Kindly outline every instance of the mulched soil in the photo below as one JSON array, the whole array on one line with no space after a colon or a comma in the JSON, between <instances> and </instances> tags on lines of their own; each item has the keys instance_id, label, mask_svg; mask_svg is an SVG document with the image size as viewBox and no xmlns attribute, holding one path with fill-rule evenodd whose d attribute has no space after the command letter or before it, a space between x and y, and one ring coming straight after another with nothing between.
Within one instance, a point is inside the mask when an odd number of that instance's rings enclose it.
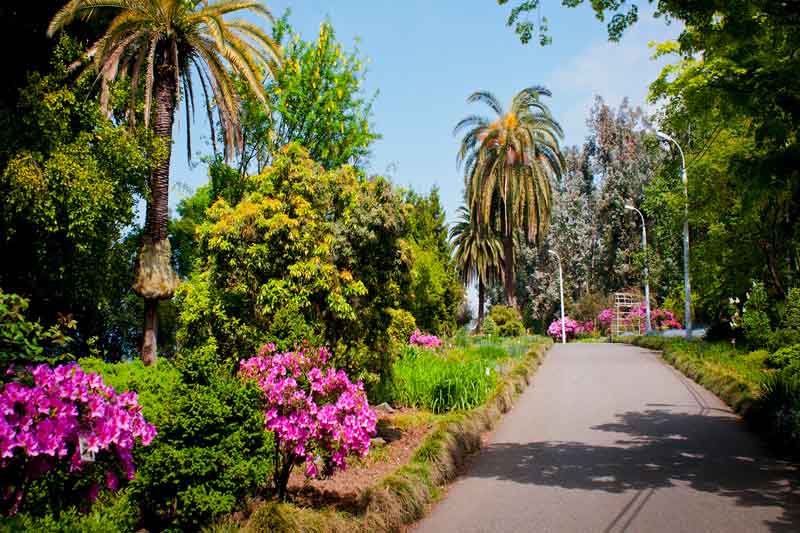
<instances>
[{"instance_id":1,"label":"mulched soil","mask_svg":"<svg viewBox=\"0 0 800 533\"><path fill-rule=\"evenodd\" d=\"M351 460L346 470L336 472L331 478L318 480L309 480L305 478L302 467L295 467L289 481L288 489L292 500L297 504L314 507L331 506L337 509L356 513L364 510L361 496L364 490L370 487L408 462L427 434L433 428L431 423L401 429L395 426L393 419L399 415L408 414L410 410L402 410L392 414L384 414L380 416L378 424L378 436L383 438L388 442L377 449L372 450L365 460L357 461Z\"/></svg>"}]
</instances>

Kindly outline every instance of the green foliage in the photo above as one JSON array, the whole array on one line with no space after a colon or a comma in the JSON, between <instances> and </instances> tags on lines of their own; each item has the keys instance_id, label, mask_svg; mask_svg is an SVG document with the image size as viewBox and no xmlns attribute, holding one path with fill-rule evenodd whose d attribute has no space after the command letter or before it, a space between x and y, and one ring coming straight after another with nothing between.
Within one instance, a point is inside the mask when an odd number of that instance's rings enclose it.
<instances>
[{"instance_id":1,"label":"green foliage","mask_svg":"<svg viewBox=\"0 0 800 533\"><path fill-rule=\"evenodd\" d=\"M800 288L791 288L788 293L781 323L781 329L789 330L797 332L800 334Z\"/></svg>"},{"instance_id":2,"label":"green foliage","mask_svg":"<svg viewBox=\"0 0 800 533\"><path fill-rule=\"evenodd\" d=\"M455 317L464 294L452 256L445 219L445 212L440 202L438 189L433 188L428 196L406 191L405 197L408 207L407 216L409 231L405 252L410 269L410 289L405 295L404 307L411 311L415 318L418 327L425 332L441 335L451 335L456 329Z\"/></svg>"},{"instance_id":3,"label":"green foliage","mask_svg":"<svg viewBox=\"0 0 800 533\"><path fill-rule=\"evenodd\" d=\"M519 320L511 320L499 326L497 330L497 334L502 337L515 337L520 336L525 334L525 329L523 323Z\"/></svg>"},{"instance_id":4,"label":"green foliage","mask_svg":"<svg viewBox=\"0 0 800 533\"><path fill-rule=\"evenodd\" d=\"M5 368L12 364L30 364L63 362L73 357L65 351L71 340L65 335L64 328L76 328L74 322L69 322L64 327L60 325L53 325L48 328L43 327L39 322L32 322L25 317L29 304L28 300L17 295L5 293L0 289L0 367Z\"/></svg>"},{"instance_id":5,"label":"green foliage","mask_svg":"<svg viewBox=\"0 0 800 533\"><path fill-rule=\"evenodd\" d=\"M0 532L34 531L38 533L125 533L136 530L139 519L139 512L130 497L128 490L123 490L115 494L102 493L86 514L75 508L68 509L57 516L50 514L39 516L23 513L10 517L0 518Z\"/></svg>"},{"instance_id":6,"label":"green foliage","mask_svg":"<svg viewBox=\"0 0 800 533\"><path fill-rule=\"evenodd\" d=\"M586 292L576 301L571 305L567 315L580 322L592 321L596 321L597 317L602 310L612 307L613 302L611 297L607 296L600 292Z\"/></svg>"},{"instance_id":7,"label":"green foliage","mask_svg":"<svg viewBox=\"0 0 800 533\"><path fill-rule=\"evenodd\" d=\"M262 174L247 178L244 198L234 206L220 198L211 206L202 225L197 229L199 258L194 274L177 292L180 309L178 342L192 351L213 342L217 352L232 370L240 358L255 353L262 344L275 341L281 348L290 348L304 340L333 348L334 362L355 377L375 383L380 373L388 368L388 329L390 318L384 309L397 308L410 276L401 253L401 240L406 230L401 199L386 180L360 181L351 166L327 171L309 159L306 151L292 144L279 154L273 165Z\"/></svg>"},{"instance_id":8,"label":"green foliage","mask_svg":"<svg viewBox=\"0 0 800 533\"><path fill-rule=\"evenodd\" d=\"M497 324L491 316L488 316L484 321L482 327L482 332L486 335L490 337L494 336L498 334L498 328Z\"/></svg>"},{"instance_id":9,"label":"green foliage","mask_svg":"<svg viewBox=\"0 0 800 533\"><path fill-rule=\"evenodd\" d=\"M763 431L771 442L782 450L795 455L800 449L800 369L796 366L790 366L769 376L764 382L762 392L753 410L753 418L755 426Z\"/></svg>"},{"instance_id":10,"label":"green foliage","mask_svg":"<svg viewBox=\"0 0 800 533\"><path fill-rule=\"evenodd\" d=\"M146 179L160 148L147 134L116 126L102 115L93 95L93 80L82 78L71 84L66 66L80 55L72 42L64 38L55 50L50 73L37 72L30 75L27 87L22 91L13 125L14 130L0 157L0 256L13 259L0 264L0 280L5 291L17 293L30 300L30 313L46 326L56 323L59 315L77 321L76 349L80 354L89 351L83 341L96 336L100 348L118 358L127 348L113 332L117 326L118 303L129 288L134 250L124 237L134 223L134 203L144 195Z\"/></svg>"},{"instance_id":11,"label":"green foliage","mask_svg":"<svg viewBox=\"0 0 800 533\"><path fill-rule=\"evenodd\" d=\"M768 304L768 300L765 288L763 283L753 280L752 285L745 304L742 317L742 326L744 331L745 339L750 346L755 348L766 347L769 343L772 332L769 317L767 314Z\"/></svg>"},{"instance_id":12,"label":"green foliage","mask_svg":"<svg viewBox=\"0 0 800 533\"><path fill-rule=\"evenodd\" d=\"M310 41L303 40L288 24L288 12L274 25L274 39L282 44L284 56L282 67L265 87L268 101L265 105L247 92L244 101L242 119L245 143L237 166L242 176L254 164L259 172L269 165L282 147L294 141L308 150L311 158L329 170L348 164L360 167L364 165L372 143L380 137L369 127L373 104L364 97L361 89L366 71L365 62L357 50L347 53L337 41L333 27L327 21L321 24L318 39Z\"/></svg>"},{"instance_id":13,"label":"green foliage","mask_svg":"<svg viewBox=\"0 0 800 533\"><path fill-rule=\"evenodd\" d=\"M776 330L770 337L768 346L771 351L775 351L785 347L797 344L800 344L800 331L793 329L781 328Z\"/></svg>"},{"instance_id":14,"label":"green foliage","mask_svg":"<svg viewBox=\"0 0 800 533\"><path fill-rule=\"evenodd\" d=\"M800 343L781 348L772 353L766 360L766 364L770 367L780 369L787 367L800 365Z\"/></svg>"},{"instance_id":15,"label":"green foliage","mask_svg":"<svg viewBox=\"0 0 800 533\"><path fill-rule=\"evenodd\" d=\"M473 408L483 403L496 383L496 374L493 367L488 370L481 358L472 358L465 354L449 354L443 357L428 350L407 347L399 360L394 366L394 400L398 405L428 409L436 413Z\"/></svg>"},{"instance_id":16,"label":"green foliage","mask_svg":"<svg viewBox=\"0 0 800 533\"><path fill-rule=\"evenodd\" d=\"M150 529L162 530L172 528L195 530L221 516L233 512L241 506L245 498L266 487L270 475L272 444L269 434L264 431L259 392L226 375L226 369L220 366L212 346L192 352L181 352L175 366L162 358L156 365L146 367L139 361L110 364L97 359L86 359L81 362L87 370L98 372L117 390L136 390L146 419L157 426L158 435L149 447L136 449L134 458L138 473L130 486L130 499L141 509L143 522Z\"/></svg>"},{"instance_id":17,"label":"green foliage","mask_svg":"<svg viewBox=\"0 0 800 533\"><path fill-rule=\"evenodd\" d=\"M417 328L416 322L413 315L408 311L401 309L393 309L391 308L386 310L390 317L390 321L387 333L391 341L399 348L407 345L410 337Z\"/></svg>"},{"instance_id":18,"label":"green foliage","mask_svg":"<svg viewBox=\"0 0 800 533\"><path fill-rule=\"evenodd\" d=\"M515 337L525 334L525 329L518 313L514 308L502 305L494 305L490 310L489 317L497 327L496 334L502 337ZM485 333L489 334L486 329L486 322L484 322L483 329Z\"/></svg>"},{"instance_id":19,"label":"green foliage","mask_svg":"<svg viewBox=\"0 0 800 533\"><path fill-rule=\"evenodd\" d=\"M506 23L508 27L513 27L521 42L527 45L535 35L540 46L546 46L552 43L552 39L549 33L549 25L547 17L541 15L541 0L517 0L509 15ZM612 0L592 0L590 4L598 19L602 21L608 19L607 28L609 41L618 41L622 36L625 30L638 21L638 9L637 4L630 3L626 5L626 1ZM562 0L562 5L573 8L583 4L585 0ZM659 8L657 14L661 14L665 4L672 6L671 2L658 2ZM538 19L533 23L528 16L532 12L539 12ZM510 0L497 0L498 5L506 5Z\"/></svg>"}]
</instances>

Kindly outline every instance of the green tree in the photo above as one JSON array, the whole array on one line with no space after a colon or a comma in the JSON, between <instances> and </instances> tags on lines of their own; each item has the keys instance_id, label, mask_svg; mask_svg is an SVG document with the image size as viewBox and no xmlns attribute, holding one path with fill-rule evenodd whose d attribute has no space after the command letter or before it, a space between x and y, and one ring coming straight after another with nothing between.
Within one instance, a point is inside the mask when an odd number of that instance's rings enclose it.
<instances>
[{"instance_id":1,"label":"green tree","mask_svg":"<svg viewBox=\"0 0 800 533\"><path fill-rule=\"evenodd\" d=\"M209 90L216 106L228 157L242 144L239 118L232 72L244 79L255 95L265 101L262 83L263 69L273 72L280 54L279 46L259 27L245 20L227 21L225 16L233 12L248 11L271 20L270 12L256 0L221 0L212 4L194 1L162 0L143 3L135 0L104 2L93 0L70 0L53 18L48 29L49 36L58 32L78 17L91 18L101 16L102 8L113 9L114 15L102 36L86 53L101 80L100 106L103 111L109 110L112 82L124 76L130 76L132 89L129 105L129 120L135 121L137 109L136 97L141 79L143 86L143 121L164 144L165 152L151 172L143 243L138 258L134 290L145 299L145 323L141 359L149 364L155 361L157 353L157 301L171 298L178 283L171 265L171 252L168 236L168 195L173 123L181 90L187 99L185 106L188 117L194 104L192 72L196 72L201 84L210 122L214 124Z\"/></svg>"},{"instance_id":2,"label":"green tree","mask_svg":"<svg viewBox=\"0 0 800 533\"><path fill-rule=\"evenodd\" d=\"M477 330L480 331L484 316L486 296L486 287L497 279L502 279L502 244L491 232L491 228L478 226L474 221L467 207L463 206L459 208L459 219L451 229L450 236L455 252L454 259L463 284L468 285L478 281L478 319Z\"/></svg>"},{"instance_id":3,"label":"green tree","mask_svg":"<svg viewBox=\"0 0 800 533\"><path fill-rule=\"evenodd\" d=\"M402 297L408 290L410 273L400 248L408 234L402 198L385 179L358 180L356 171L348 165L328 172L309 158L306 151L294 143L285 147L263 174L247 178L245 195L235 206L219 198L207 212L205 221L198 229L198 258L191 279L178 290L181 309L178 343L187 351L209 349L232 368L243 355L255 353L265 342L275 342L280 349L289 349L305 341L331 347L336 365L373 384L388 366L389 339L386 332L392 317L387 310L401 308Z\"/></svg>"},{"instance_id":4,"label":"green tree","mask_svg":"<svg viewBox=\"0 0 800 533\"><path fill-rule=\"evenodd\" d=\"M428 195L421 195L411 191L405 193L405 200L410 208L407 213L408 232L406 253L411 276L409 291L403 305L412 312L416 320L417 325L425 331L440 334L451 334L455 326L455 318L458 306L463 298L463 291L457 275L456 265L452 256L452 247L449 241L444 210L441 205L438 190L434 187Z\"/></svg>"},{"instance_id":5,"label":"green tree","mask_svg":"<svg viewBox=\"0 0 800 533\"><path fill-rule=\"evenodd\" d=\"M481 91L472 94L467 102L483 102L495 112L497 119L493 121L481 116L472 115L460 121L455 128L454 135L464 131L457 159L464 168L468 202L473 217L478 225L496 225L503 243L504 259L504 285L506 302L515 307L515 237L520 230L528 242L541 242L545 235L549 222L551 207L551 180L562 173L563 159L559 146L563 132L542 100L542 96L550 96L550 92L541 86L525 88L513 98L510 110L506 113L497 98L490 93Z\"/></svg>"},{"instance_id":6,"label":"green tree","mask_svg":"<svg viewBox=\"0 0 800 533\"><path fill-rule=\"evenodd\" d=\"M249 170L260 172L269 165L280 148L295 141L307 149L312 159L328 170L346 164L361 168L367 160L371 144L381 137L373 132L369 122L372 111L371 101L365 98L362 91L365 72L364 59L359 56L358 49L347 53L336 39L334 28L327 21L321 24L318 38L311 41L303 40L288 24L288 13L275 24L273 38L284 46L284 67L266 85L267 102L254 98L247 87L242 88L244 95L242 119L244 144L237 168L242 176Z\"/></svg>"},{"instance_id":7,"label":"green tree","mask_svg":"<svg viewBox=\"0 0 800 533\"><path fill-rule=\"evenodd\" d=\"M159 148L148 133L116 127L101 113L93 94L92 80L82 78L70 85L67 66L80 54L74 42L64 37L55 49L50 73L32 73L15 110L15 134L4 147L9 152L0 174L0 256L13 259L0 262L0 287L29 299L31 316L48 326L65 319L77 321L75 352L79 356L88 351L87 341L96 336L100 347L113 358L122 356L124 342L116 332L118 303L129 289L131 265L135 252L126 237L133 230L135 202L146 193L145 183Z\"/></svg>"}]
</instances>

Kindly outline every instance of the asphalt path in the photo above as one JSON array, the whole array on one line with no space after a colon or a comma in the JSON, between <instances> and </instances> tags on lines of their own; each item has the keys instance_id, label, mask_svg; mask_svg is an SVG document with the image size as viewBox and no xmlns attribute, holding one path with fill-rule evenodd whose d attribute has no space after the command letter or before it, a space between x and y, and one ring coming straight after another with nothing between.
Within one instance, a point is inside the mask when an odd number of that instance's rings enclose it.
<instances>
[{"instance_id":1,"label":"asphalt path","mask_svg":"<svg viewBox=\"0 0 800 533\"><path fill-rule=\"evenodd\" d=\"M800 497L797 492L797 467L773 457L763 445L719 399L666 364L653 352L622 344L574 344L553 346L531 384L492 435L489 443L416 529L421 532L617 532L622 531L667 532L717 531L721 532L800 531Z\"/></svg>"}]
</instances>

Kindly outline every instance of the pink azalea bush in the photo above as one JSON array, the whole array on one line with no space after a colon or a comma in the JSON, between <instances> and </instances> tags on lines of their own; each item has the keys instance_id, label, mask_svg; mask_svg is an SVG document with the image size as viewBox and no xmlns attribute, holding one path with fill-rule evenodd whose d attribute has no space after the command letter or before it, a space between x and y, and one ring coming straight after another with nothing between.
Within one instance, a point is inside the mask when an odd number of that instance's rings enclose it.
<instances>
[{"instance_id":1,"label":"pink azalea bush","mask_svg":"<svg viewBox=\"0 0 800 533\"><path fill-rule=\"evenodd\" d=\"M603 309L598 315L597 318L598 325L600 326L601 331L607 332L610 330L611 326L614 316L614 311L610 308Z\"/></svg>"},{"instance_id":2,"label":"pink azalea bush","mask_svg":"<svg viewBox=\"0 0 800 533\"><path fill-rule=\"evenodd\" d=\"M16 474L17 482L5 488L7 510L13 514L18 510L25 492L24 482L40 478L52 469L63 468L71 477L92 478L88 495L93 500L99 491L101 481L113 492L119 487L119 472L129 480L135 475L132 452L138 441L147 447L156 435L156 428L145 421L135 392L118 393L104 382L100 375L83 371L77 362L52 368L43 364L20 371L9 368L5 374L14 380L3 385L0 391L0 468Z\"/></svg>"},{"instance_id":3,"label":"pink azalea bush","mask_svg":"<svg viewBox=\"0 0 800 533\"><path fill-rule=\"evenodd\" d=\"M365 457L369 450L371 437L375 435L377 416L369 406L362 382L352 383L343 371L325 366L330 352L324 349L276 353L274 344L266 344L257 356L240 362L240 376L246 380L254 380L262 392L265 405L265 428L273 433L276 445L274 483L280 499L284 499L289 476L294 466L305 463L305 476L312 478L346 468L345 458L350 455Z\"/></svg>"},{"instance_id":4,"label":"pink azalea bush","mask_svg":"<svg viewBox=\"0 0 800 533\"><path fill-rule=\"evenodd\" d=\"M674 315L670 310L656 308L651 310L651 325L654 330L663 331L670 329L682 329L681 323L675 319ZM644 333L646 326L646 306L644 303L632 309L625 325L638 327L640 333ZM610 330L614 315L613 309L609 308L602 311L597 318L599 324L604 331Z\"/></svg>"},{"instance_id":5,"label":"pink azalea bush","mask_svg":"<svg viewBox=\"0 0 800 533\"><path fill-rule=\"evenodd\" d=\"M409 339L409 344L413 346L418 346L426 348L436 348L441 346L442 342L440 338L435 335L426 335L421 333L419 329L416 329Z\"/></svg>"},{"instance_id":6,"label":"pink azalea bush","mask_svg":"<svg viewBox=\"0 0 800 533\"><path fill-rule=\"evenodd\" d=\"M574 339L578 333L582 332L582 325L568 316L564 318L564 328L567 340ZM562 333L561 320L557 319L550 324L547 331L548 335L552 337L556 341L560 341Z\"/></svg>"}]
</instances>

